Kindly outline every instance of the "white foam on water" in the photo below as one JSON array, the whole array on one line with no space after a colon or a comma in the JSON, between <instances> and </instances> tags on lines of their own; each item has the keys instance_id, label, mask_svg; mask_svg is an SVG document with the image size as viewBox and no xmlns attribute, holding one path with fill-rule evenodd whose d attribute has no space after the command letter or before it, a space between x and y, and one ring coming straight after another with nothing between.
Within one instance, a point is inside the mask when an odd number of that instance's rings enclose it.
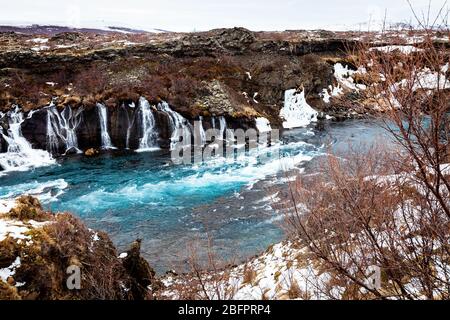
<instances>
[{"instance_id":1,"label":"white foam on water","mask_svg":"<svg viewBox=\"0 0 450 320\"><path fill-rule=\"evenodd\" d=\"M69 186L67 182L63 179L59 179L55 180L51 180L43 182L33 181L25 183L15 185L12 191L10 186L0 186L0 198L4 201L11 198L15 198L21 195L29 195L33 196L37 198L43 203L48 203L56 201L60 195L62 195Z\"/></svg>"},{"instance_id":2,"label":"white foam on water","mask_svg":"<svg viewBox=\"0 0 450 320\"><path fill-rule=\"evenodd\" d=\"M280 111L280 117L285 120L283 123L283 127L287 129L293 128L304 127L308 126L312 122L317 121L318 112L309 105L306 100L304 91L299 92L295 89L285 90L285 94L284 107Z\"/></svg>"},{"instance_id":3,"label":"white foam on water","mask_svg":"<svg viewBox=\"0 0 450 320\"><path fill-rule=\"evenodd\" d=\"M23 114L17 106L13 111L10 111L7 115L9 123L9 127L7 134L1 133L8 146L7 153L0 153L0 166L3 170L3 174L14 171L25 171L34 168L51 165L57 163L47 151L38 149L33 149L30 143L22 136L21 126L24 121Z\"/></svg>"},{"instance_id":4,"label":"white foam on water","mask_svg":"<svg viewBox=\"0 0 450 320\"><path fill-rule=\"evenodd\" d=\"M86 205L107 208L113 207L117 208L117 204L129 202L148 205L169 206L173 203L172 198L182 196L186 198L195 197L210 192L216 192L220 193L226 190L231 190L235 187L250 186L267 177L275 175L280 172L292 170L302 163L309 161L316 155L317 151L306 151L311 145L305 142L298 142L285 145L279 144L272 147L261 148L249 154L244 154L235 160L221 157L213 158L202 164L196 164L192 166L184 166L174 167L175 171L173 177L156 182L139 184L134 182L124 186L120 186L115 190L98 189L81 196L74 201L73 205L76 210L84 210ZM307 148L296 155L283 157L278 155L283 153L286 148ZM271 151L276 155L263 161L260 156L264 153ZM183 171L190 172L193 168L196 172L183 176Z\"/></svg>"}]
</instances>

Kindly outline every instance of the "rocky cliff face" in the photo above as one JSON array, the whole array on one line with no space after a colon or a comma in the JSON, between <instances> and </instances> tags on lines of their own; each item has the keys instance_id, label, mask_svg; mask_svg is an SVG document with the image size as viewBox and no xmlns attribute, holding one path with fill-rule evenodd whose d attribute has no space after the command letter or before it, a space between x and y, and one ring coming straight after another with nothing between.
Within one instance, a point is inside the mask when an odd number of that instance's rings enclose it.
<instances>
[{"instance_id":1,"label":"rocky cliff face","mask_svg":"<svg viewBox=\"0 0 450 320\"><path fill-rule=\"evenodd\" d=\"M241 28L215 30L207 33L155 35L135 35L132 40L123 35L106 36L101 34L63 33L50 37L42 35L38 37L11 33L1 34L0 69L0 110L8 111L17 103L24 111L37 110L22 123L22 132L35 148L47 149L58 155L67 152L67 134L61 129L62 139L57 135L49 148L49 117L47 107L52 103L57 111L73 130L79 150L101 147L101 129L96 104L103 103L107 108L107 127L114 147L137 149L143 133L136 110L129 106L137 106L140 96L147 98L150 104L155 106L163 100L168 102L172 109L192 123L202 117L204 127L209 128L216 117L225 117L228 126L235 128L255 127L255 117L267 117L274 128L280 126L279 110L283 106L284 90L303 87L311 105L320 110L325 107L319 93L334 82L332 61L343 58L342 51L353 42L340 39L334 34L308 39L301 33L283 38L283 33L272 37ZM172 129L168 115L153 108L152 112L156 122L160 145L167 148ZM7 121L3 120L3 132L8 129ZM5 144L0 137L0 148L5 149ZM69 123L75 117L77 123Z\"/></svg>"},{"instance_id":2,"label":"rocky cliff face","mask_svg":"<svg viewBox=\"0 0 450 320\"><path fill-rule=\"evenodd\" d=\"M255 118L266 117L274 128L281 127L280 111L284 103L285 90L298 89L305 94L306 102L315 109L326 113L338 119L349 116L347 100L358 99L358 94L354 88L341 99L324 99L324 92L343 89L335 75L335 65L340 62L343 82L357 69L348 54L367 33L338 33L318 31L254 32L241 28L212 30L208 32L187 34L170 33L162 34L132 34L81 32L69 32L35 35L12 33L0 33L0 111L4 113L19 105L25 113L31 110L38 110L22 122L23 135L37 148L44 148L58 154L68 152L74 139L81 151L102 146L102 126L108 130L112 144L118 148L137 149L143 136L142 118L136 108L142 96L149 102L159 145L163 147L169 146L174 124L169 114L163 110L158 110L157 106L164 101L190 124L202 117L204 127L208 129L218 117L223 117L231 128L255 127ZM369 33L378 46L408 38L388 33L381 39ZM57 134L50 132L48 108L56 110L50 117L57 126ZM102 122L96 109L98 102L106 107L106 119ZM4 134L8 129L8 121L0 113L0 125ZM4 151L7 145L0 134L0 150ZM360 80L351 79L351 87L357 88Z\"/></svg>"}]
</instances>

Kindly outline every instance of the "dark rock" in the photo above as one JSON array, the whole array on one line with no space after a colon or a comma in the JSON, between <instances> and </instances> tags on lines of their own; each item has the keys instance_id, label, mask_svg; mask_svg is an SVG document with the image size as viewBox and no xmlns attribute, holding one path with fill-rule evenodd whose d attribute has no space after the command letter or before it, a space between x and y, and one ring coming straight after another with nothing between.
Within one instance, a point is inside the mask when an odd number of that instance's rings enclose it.
<instances>
[{"instance_id":1,"label":"dark rock","mask_svg":"<svg viewBox=\"0 0 450 320\"><path fill-rule=\"evenodd\" d=\"M5 152L7 152L8 145L6 141L5 140L4 141L3 134L7 134L6 133L4 129L0 127L0 153ZM1 171L1 167L0 169Z\"/></svg>"},{"instance_id":2,"label":"dark rock","mask_svg":"<svg viewBox=\"0 0 450 320\"><path fill-rule=\"evenodd\" d=\"M0 269L3 269L8 267L13 263L17 256L17 251L14 245L14 242L12 238L9 237L7 238L1 242L0 249Z\"/></svg>"},{"instance_id":3,"label":"dark rock","mask_svg":"<svg viewBox=\"0 0 450 320\"><path fill-rule=\"evenodd\" d=\"M128 147L129 149L134 150L138 148L139 144L139 124L140 122L137 109L137 106L133 108L129 106L122 104L119 108L109 108L108 110L109 114L110 134L111 139L114 146L120 149L124 149Z\"/></svg>"},{"instance_id":4,"label":"dark rock","mask_svg":"<svg viewBox=\"0 0 450 320\"><path fill-rule=\"evenodd\" d=\"M55 41L60 42L68 41L75 42L73 41L78 41L84 36L80 33L76 32L61 32L50 38L50 41Z\"/></svg>"},{"instance_id":5,"label":"dark rock","mask_svg":"<svg viewBox=\"0 0 450 320\"><path fill-rule=\"evenodd\" d=\"M138 299L139 297L144 298L148 297L147 296L149 287L152 291L158 290L162 286L161 282L157 280L155 271L153 270L145 259L141 257L140 251L141 245L141 240L139 239L132 244L130 249L127 252L127 256L123 260L123 265L127 273L133 280L131 287L131 291L134 298Z\"/></svg>"},{"instance_id":6,"label":"dark rock","mask_svg":"<svg viewBox=\"0 0 450 320\"><path fill-rule=\"evenodd\" d=\"M87 149L91 147L99 148L101 145L101 135L100 122L97 110L94 106L94 108L84 109L80 116L80 122L76 129L76 133L78 142L78 148L82 150Z\"/></svg>"},{"instance_id":7,"label":"dark rock","mask_svg":"<svg viewBox=\"0 0 450 320\"><path fill-rule=\"evenodd\" d=\"M242 53L248 49L250 45L256 41L256 38L253 32L244 28L235 27L231 29L225 29L218 34L217 40L221 45L223 47L234 52L238 52Z\"/></svg>"},{"instance_id":8,"label":"dark rock","mask_svg":"<svg viewBox=\"0 0 450 320\"><path fill-rule=\"evenodd\" d=\"M158 122L159 139L159 143L162 148L169 148L170 146L170 140L172 132L172 130L170 126L170 121L169 116L167 113L160 111L156 111L155 113L155 117L157 124Z\"/></svg>"},{"instance_id":9,"label":"dark rock","mask_svg":"<svg viewBox=\"0 0 450 320\"><path fill-rule=\"evenodd\" d=\"M65 155L74 155L79 153L79 150L77 148L73 147L70 148L65 151Z\"/></svg>"},{"instance_id":10,"label":"dark rock","mask_svg":"<svg viewBox=\"0 0 450 320\"><path fill-rule=\"evenodd\" d=\"M87 149L84 153L84 155L88 157L92 157L99 154L99 151L98 150L93 148L91 148Z\"/></svg>"},{"instance_id":11,"label":"dark rock","mask_svg":"<svg viewBox=\"0 0 450 320\"><path fill-rule=\"evenodd\" d=\"M42 149L47 150L47 109L41 109L34 112L30 118L24 116L26 118L22 124L21 128L23 136L30 142L33 148Z\"/></svg>"}]
</instances>

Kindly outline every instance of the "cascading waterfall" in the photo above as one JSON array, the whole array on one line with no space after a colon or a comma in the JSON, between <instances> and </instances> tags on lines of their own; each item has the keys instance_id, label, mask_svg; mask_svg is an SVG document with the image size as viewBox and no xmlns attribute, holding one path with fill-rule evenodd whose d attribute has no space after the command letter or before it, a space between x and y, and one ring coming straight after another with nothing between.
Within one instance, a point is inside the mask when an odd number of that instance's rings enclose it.
<instances>
[{"instance_id":1,"label":"cascading waterfall","mask_svg":"<svg viewBox=\"0 0 450 320\"><path fill-rule=\"evenodd\" d=\"M205 145L206 143L206 134L203 127L203 117L201 116L199 116L198 124L197 124L199 132L198 133L201 143L201 145Z\"/></svg>"},{"instance_id":2,"label":"cascading waterfall","mask_svg":"<svg viewBox=\"0 0 450 320\"><path fill-rule=\"evenodd\" d=\"M79 109L74 113L71 107L66 106L61 114L57 111L56 106L50 105L47 110L47 146L49 151L53 153L58 153L60 139L65 145L65 152L72 150L76 151L78 153L82 153L78 148L78 142L76 134L76 129L81 121L82 108Z\"/></svg>"},{"instance_id":3,"label":"cascading waterfall","mask_svg":"<svg viewBox=\"0 0 450 320\"><path fill-rule=\"evenodd\" d=\"M170 146L171 150L175 147L176 143L180 141L180 137L190 137L192 132L192 127L185 118L178 113L172 110L168 104L168 103L164 101L158 104L158 110L166 113L169 117L170 127L172 131L171 138L171 142Z\"/></svg>"},{"instance_id":4,"label":"cascading waterfall","mask_svg":"<svg viewBox=\"0 0 450 320\"><path fill-rule=\"evenodd\" d=\"M56 162L49 153L44 150L33 149L31 145L22 135L21 126L24 121L23 114L17 106L13 111L11 111L6 115L8 118L9 127L7 134L1 133L8 146L6 153L0 153L0 167L5 171L24 171L32 168L54 164Z\"/></svg>"},{"instance_id":5,"label":"cascading waterfall","mask_svg":"<svg viewBox=\"0 0 450 320\"><path fill-rule=\"evenodd\" d=\"M214 116L211 118L211 121L212 129L216 129L216 122L215 124L216 120Z\"/></svg>"},{"instance_id":6,"label":"cascading waterfall","mask_svg":"<svg viewBox=\"0 0 450 320\"><path fill-rule=\"evenodd\" d=\"M225 117L224 116L220 116L222 117L219 117L219 123L220 137L223 139L225 131L227 126Z\"/></svg>"},{"instance_id":7,"label":"cascading waterfall","mask_svg":"<svg viewBox=\"0 0 450 320\"><path fill-rule=\"evenodd\" d=\"M142 119L142 129L143 135L140 140L139 147L138 151L146 151L158 148L157 145L158 132L156 129L156 122L152 112L151 107L149 103L145 98L141 97L139 101L139 111L141 115Z\"/></svg>"},{"instance_id":8,"label":"cascading waterfall","mask_svg":"<svg viewBox=\"0 0 450 320\"><path fill-rule=\"evenodd\" d=\"M130 139L131 135L132 128L133 128L136 117L135 119L134 115L131 121L130 118L128 111L124 105L121 106L125 109L125 113L127 117L127 124L128 124L126 136L126 149L130 149L129 144ZM134 102L132 107L130 104L130 108L135 108L134 104Z\"/></svg>"},{"instance_id":9,"label":"cascading waterfall","mask_svg":"<svg viewBox=\"0 0 450 320\"><path fill-rule=\"evenodd\" d=\"M221 116L219 119L219 123L220 137L223 139L225 135L225 140L227 137L227 135L231 137L234 137L234 132L230 129L227 128L227 125L226 120L224 116Z\"/></svg>"},{"instance_id":10,"label":"cascading waterfall","mask_svg":"<svg viewBox=\"0 0 450 320\"><path fill-rule=\"evenodd\" d=\"M108 132L107 119L107 112L106 107L104 104L98 103L96 105L98 112L100 123L101 134L101 138L102 148L105 149L113 149L114 147L112 144L111 139Z\"/></svg>"}]
</instances>

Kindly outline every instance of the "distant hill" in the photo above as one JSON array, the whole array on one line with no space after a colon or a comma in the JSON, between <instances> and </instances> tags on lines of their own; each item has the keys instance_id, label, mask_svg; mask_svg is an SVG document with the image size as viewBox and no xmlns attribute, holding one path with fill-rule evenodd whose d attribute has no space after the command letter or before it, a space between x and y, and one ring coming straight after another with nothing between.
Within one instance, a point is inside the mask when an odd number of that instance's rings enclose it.
<instances>
[{"instance_id":1,"label":"distant hill","mask_svg":"<svg viewBox=\"0 0 450 320\"><path fill-rule=\"evenodd\" d=\"M123 27L108 26L104 28L75 28L63 26L45 25L40 25L35 24L28 26L12 26L0 25L0 32L13 32L25 34L43 34L51 36L64 32L73 32L94 33L99 34L116 33L118 32L123 33L163 33L170 32L165 30L159 29L154 29L146 31Z\"/></svg>"}]
</instances>

